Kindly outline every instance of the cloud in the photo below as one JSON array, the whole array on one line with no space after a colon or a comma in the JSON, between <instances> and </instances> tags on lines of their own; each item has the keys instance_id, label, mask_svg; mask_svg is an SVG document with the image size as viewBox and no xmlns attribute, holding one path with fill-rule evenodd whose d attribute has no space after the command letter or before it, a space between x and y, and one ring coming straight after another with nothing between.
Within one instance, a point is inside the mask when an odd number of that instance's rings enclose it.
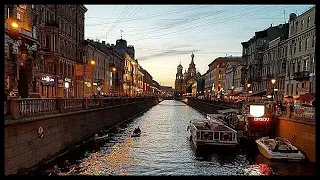
<instances>
[{"instance_id":1,"label":"cloud","mask_svg":"<svg viewBox=\"0 0 320 180\"><path fill-rule=\"evenodd\" d=\"M138 61L143 61L153 58L157 57L172 56L186 54L191 54L193 51L193 53L202 51L199 49L182 50L170 49L166 50L162 51L164 52L154 53L147 56L143 56L139 57Z\"/></svg>"}]
</instances>

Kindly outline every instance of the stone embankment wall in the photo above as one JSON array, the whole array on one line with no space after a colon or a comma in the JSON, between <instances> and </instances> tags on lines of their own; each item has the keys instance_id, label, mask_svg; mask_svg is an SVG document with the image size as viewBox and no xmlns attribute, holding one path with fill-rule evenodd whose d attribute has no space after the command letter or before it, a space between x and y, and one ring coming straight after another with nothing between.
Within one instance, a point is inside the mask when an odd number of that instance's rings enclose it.
<instances>
[{"instance_id":1,"label":"stone embankment wall","mask_svg":"<svg viewBox=\"0 0 320 180\"><path fill-rule=\"evenodd\" d=\"M85 110L55 114L25 119L11 120L5 123L5 175L16 174L21 174L25 172L39 164L43 163L55 157L82 142L91 138L96 133L103 129L107 129L127 120L139 114L144 112L155 105L160 101L156 98L141 102L135 102L121 105ZM38 134L39 129L43 129L43 133Z\"/></svg>"}]
</instances>

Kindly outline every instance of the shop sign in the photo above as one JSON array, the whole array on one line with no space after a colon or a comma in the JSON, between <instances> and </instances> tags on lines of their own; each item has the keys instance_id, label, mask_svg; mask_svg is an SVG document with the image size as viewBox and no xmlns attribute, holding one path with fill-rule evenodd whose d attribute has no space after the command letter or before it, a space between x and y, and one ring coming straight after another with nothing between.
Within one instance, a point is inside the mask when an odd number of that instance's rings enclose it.
<instances>
[{"instance_id":1,"label":"shop sign","mask_svg":"<svg viewBox=\"0 0 320 180\"><path fill-rule=\"evenodd\" d=\"M48 76L44 77L41 78L41 83L44 85L53 85L54 83L54 79Z\"/></svg>"},{"instance_id":2,"label":"shop sign","mask_svg":"<svg viewBox=\"0 0 320 180\"><path fill-rule=\"evenodd\" d=\"M69 82L70 84L71 80L70 78L69 78L65 78L65 82Z\"/></svg>"},{"instance_id":3,"label":"shop sign","mask_svg":"<svg viewBox=\"0 0 320 180\"><path fill-rule=\"evenodd\" d=\"M54 82L54 79L48 76L44 77L42 77L42 81L49 82Z\"/></svg>"},{"instance_id":4,"label":"shop sign","mask_svg":"<svg viewBox=\"0 0 320 180\"><path fill-rule=\"evenodd\" d=\"M262 122L270 121L270 117L254 117L253 121L264 121Z\"/></svg>"}]
</instances>

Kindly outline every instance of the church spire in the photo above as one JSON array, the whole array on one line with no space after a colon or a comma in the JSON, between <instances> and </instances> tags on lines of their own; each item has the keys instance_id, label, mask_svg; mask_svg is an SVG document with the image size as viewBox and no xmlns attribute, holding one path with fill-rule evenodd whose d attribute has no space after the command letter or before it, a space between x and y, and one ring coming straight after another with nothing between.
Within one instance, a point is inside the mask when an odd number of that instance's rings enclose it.
<instances>
[{"instance_id":1,"label":"church spire","mask_svg":"<svg viewBox=\"0 0 320 180\"><path fill-rule=\"evenodd\" d=\"M193 65L194 63L194 55L192 51L191 59L192 57L191 62Z\"/></svg>"}]
</instances>

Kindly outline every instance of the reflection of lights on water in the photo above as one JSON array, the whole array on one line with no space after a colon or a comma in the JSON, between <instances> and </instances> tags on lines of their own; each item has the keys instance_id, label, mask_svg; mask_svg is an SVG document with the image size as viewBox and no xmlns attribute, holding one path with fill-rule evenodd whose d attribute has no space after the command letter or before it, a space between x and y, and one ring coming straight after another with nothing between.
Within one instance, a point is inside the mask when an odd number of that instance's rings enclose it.
<instances>
[{"instance_id":1,"label":"reflection of lights on water","mask_svg":"<svg viewBox=\"0 0 320 180\"><path fill-rule=\"evenodd\" d=\"M248 167L248 168L244 170L247 175L252 175L263 176L267 176L272 175L272 171L270 167L265 164L254 164L256 165L252 165Z\"/></svg>"},{"instance_id":2,"label":"reflection of lights on water","mask_svg":"<svg viewBox=\"0 0 320 180\"><path fill-rule=\"evenodd\" d=\"M114 174L130 174L127 167L131 166L133 164L133 160L130 156L129 157L131 148L130 147L132 144L132 139L125 139L124 142L113 145L111 149L112 149L110 153L105 154L100 152L93 153L80 164L80 167L85 167L89 166L89 168L84 171L79 174L83 175L93 175Z\"/></svg>"}]
</instances>

